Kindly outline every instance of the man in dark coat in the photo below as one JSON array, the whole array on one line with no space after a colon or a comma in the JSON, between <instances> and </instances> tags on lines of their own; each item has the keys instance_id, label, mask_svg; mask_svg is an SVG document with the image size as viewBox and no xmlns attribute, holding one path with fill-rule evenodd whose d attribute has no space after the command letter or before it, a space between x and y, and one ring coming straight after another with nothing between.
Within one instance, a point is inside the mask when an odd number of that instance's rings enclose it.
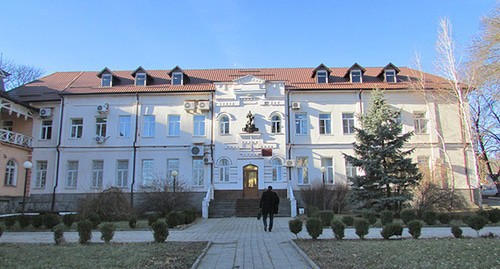
<instances>
[{"instance_id":1,"label":"man in dark coat","mask_svg":"<svg viewBox=\"0 0 500 269\"><path fill-rule=\"evenodd\" d=\"M264 230L267 231L267 217L269 216L270 221L269 222L269 231L270 233L273 227L273 222L274 214L277 214L278 211L279 199L278 195L274 192L272 190L272 186L269 186L267 191L265 191L262 195L260 202L260 207L262 211L262 217L264 226Z\"/></svg>"}]
</instances>

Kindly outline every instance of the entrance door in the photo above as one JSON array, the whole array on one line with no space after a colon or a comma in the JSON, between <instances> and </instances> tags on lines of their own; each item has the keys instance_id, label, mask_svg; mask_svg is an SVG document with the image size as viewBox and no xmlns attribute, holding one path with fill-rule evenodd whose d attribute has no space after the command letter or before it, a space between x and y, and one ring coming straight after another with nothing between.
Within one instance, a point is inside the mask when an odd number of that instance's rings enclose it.
<instances>
[{"instance_id":1,"label":"entrance door","mask_svg":"<svg viewBox=\"0 0 500 269\"><path fill-rule=\"evenodd\" d=\"M254 199L258 198L258 167L254 165L248 165L243 168L243 181L244 185L243 192L243 197L246 198L250 199Z\"/></svg>"}]
</instances>

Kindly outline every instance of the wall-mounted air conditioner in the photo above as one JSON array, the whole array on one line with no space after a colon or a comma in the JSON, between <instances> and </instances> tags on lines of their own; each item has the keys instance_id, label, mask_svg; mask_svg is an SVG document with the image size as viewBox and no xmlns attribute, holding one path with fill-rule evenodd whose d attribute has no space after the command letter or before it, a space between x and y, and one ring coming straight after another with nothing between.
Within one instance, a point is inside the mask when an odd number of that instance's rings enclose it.
<instances>
[{"instance_id":1,"label":"wall-mounted air conditioner","mask_svg":"<svg viewBox=\"0 0 500 269\"><path fill-rule=\"evenodd\" d=\"M48 118L52 116L52 109L50 108L41 108L39 112L40 117Z\"/></svg>"},{"instance_id":2,"label":"wall-mounted air conditioner","mask_svg":"<svg viewBox=\"0 0 500 269\"><path fill-rule=\"evenodd\" d=\"M191 156L196 157L200 157L204 155L204 146L202 145L193 145L190 150Z\"/></svg>"},{"instance_id":3,"label":"wall-mounted air conditioner","mask_svg":"<svg viewBox=\"0 0 500 269\"><path fill-rule=\"evenodd\" d=\"M203 159L203 160L205 164L209 164L213 163L213 160L211 154L206 154Z\"/></svg>"},{"instance_id":4,"label":"wall-mounted air conditioner","mask_svg":"<svg viewBox=\"0 0 500 269\"><path fill-rule=\"evenodd\" d=\"M292 160L290 159L285 161L285 166L288 167L295 167L295 160Z\"/></svg>"},{"instance_id":5,"label":"wall-mounted air conditioner","mask_svg":"<svg viewBox=\"0 0 500 269\"><path fill-rule=\"evenodd\" d=\"M184 104L184 109L187 110L195 110L196 106L195 102L193 101L185 101Z\"/></svg>"},{"instance_id":6,"label":"wall-mounted air conditioner","mask_svg":"<svg viewBox=\"0 0 500 269\"><path fill-rule=\"evenodd\" d=\"M108 112L109 110L109 105L108 103L104 103L106 104L98 105L96 108L98 113L100 114L104 114Z\"/></svg>"},{"instance_id":7,"label":"wall-mounted air conditioner","mask_svg":"<svg viewBox=\"0 0 500 269\"><path fill-rule=\"evenodd\" d=\"M106 141L106 137L102 136L97 136L96 135L95 140L98 144L101 144L105 142Z\"/></svg>"},{"instance_id":8,"label":"wall-mounted air conditioner","mask_svg":"<svg viewBox=\"0 0 500 269\"><path fill-rule=\"evenodd\" d=\"M293 110L299 110L300 108L300 102L292 102L291 107Z\"/></svg>"},{"instance_id":9,"label":"wall-mounted air conditioner","mask_svg":"<svg viewBox=\"0 0 500 269\"><path fill-rule=\"evenodd\" d=\"M210 105L209 101L198 101L198 109L202 111L206 111L210 110Z\"/></svg>"}]
</instances>

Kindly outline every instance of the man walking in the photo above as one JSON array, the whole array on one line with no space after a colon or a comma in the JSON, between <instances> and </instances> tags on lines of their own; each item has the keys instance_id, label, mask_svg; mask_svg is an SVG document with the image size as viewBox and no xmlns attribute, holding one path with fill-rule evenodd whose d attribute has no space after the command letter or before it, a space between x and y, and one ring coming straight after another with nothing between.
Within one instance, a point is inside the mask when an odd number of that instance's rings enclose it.
<instances>
[{"instance_id":1,"label":"man walking","mask_svg":"<svg viewBox=\"0 0 500 269\"><path fill-rule=\"evenodd\" d=\"M262 211L263 225L264 223L264 230L267 231L267 218L269 215L269 231L270 233L273 227L273 222L274 214L277 214L278 211L279 199L278 195L274 192L272 190L272 186L269 186L267 190L262 195L260 202L260 207Z\"/></svg>"}]
</instances>

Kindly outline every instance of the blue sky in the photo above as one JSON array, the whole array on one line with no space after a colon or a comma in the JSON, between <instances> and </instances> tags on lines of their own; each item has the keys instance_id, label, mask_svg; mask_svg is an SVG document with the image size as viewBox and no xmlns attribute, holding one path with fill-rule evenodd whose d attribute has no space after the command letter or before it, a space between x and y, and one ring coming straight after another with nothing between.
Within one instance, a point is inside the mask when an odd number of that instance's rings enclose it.
<instances>
[{"instance_id":1,"label":"blue sky","mask_svg":"<svg viewBox=\"0 0 500 269\"><path fill-rule=\"evenodd\" d=\"M459 47L466 47L480 29L480 18L492 12L497 1L487 0L351 1L243 1L230 0L214 1L105 1L101 0L71 1L17 1L3 1L0 5L0 26L0 53L6 58L19 63L43 68L47 74L59 71L96 71L107 67L113 70L133 70L139 66L149 69L170 69L177 65L186 69L276 67L317 67L321 62L330 67L348 67L356 62L365 67L385 66L389 61L398 66L413 66L416 53L420 53L424 71L434 72L435 47L439 18L448 17L453 25L454 38Z\"/></svg>"}]
</instances>

